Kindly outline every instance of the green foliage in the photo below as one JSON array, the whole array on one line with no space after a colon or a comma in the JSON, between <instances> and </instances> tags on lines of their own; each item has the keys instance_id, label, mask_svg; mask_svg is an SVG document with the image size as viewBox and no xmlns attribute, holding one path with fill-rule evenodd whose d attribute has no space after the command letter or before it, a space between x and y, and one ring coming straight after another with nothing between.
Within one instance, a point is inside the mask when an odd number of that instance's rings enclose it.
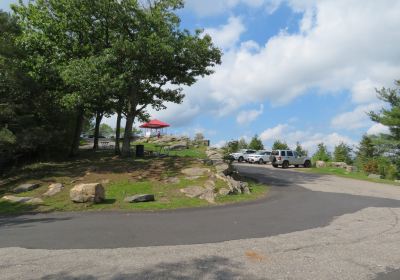
<instances>
[{"instance_id":1,"label":"green foliage","mask_svg":"<svg viewBox=\"0 0 400 280\"><path fill-rule=\"evenodd\" d=\"M324 161L326 162L331 161L331 156L327 149L326 145L323 144L323 143L319 143L318 146L317 150L313 156L312 158L313 162L320 161Z\"/></svg>"},{"instance_id":2,"label":"green foliage","mask_svg":"<svg viewBox=\"0 0 400 280\"><path fill-rule=\"evenodd\" d=\"M337 162L344 162L348 164L352 164L353 161L351 156L352 148L348 145L342 142L339 145L335 146L334 151L334 160Z\"/></svg>"},{"instance_id":3,"label":"green foliage","mask_svg":"<svg viewBox=\"0 0 400 280\"><path fill-rule=\"evenodd\" d=\"M368 174L378 174L379 170L379 168L378 161L375 159L368 159L363 166L363 170Z\"/></svg>"},{"instance_id":4,"label":"green foliage","mask_svg":"<svg viewBox=\"0 0 400 280\"><path fill-rule=\"evenodd\" d=\"M114 133L114 129L110 126L104 123L102 124L101 124L99 129L100 135L105 137L109 137L113 136Z\"/></svg>"},{"instance_id":5,"label":"green foliage","mask_svg":"<svg viewBox=\"0 0 400 280\"><path fill-rule=\"evenodd\" d=\"M239 149L239 142L237 140L233 140L228 142L222 147L223 152L224 150L224 155L226 155L226 156L230 154L238 151Z\"/></svg>"},{"instance_id":6,"label":"green foliage","mask_svg":"<svg viewBox=\"0 0 400 280\"><path fill-rule=\"evenodd\" d=\"M278 140L274 141L274 142L272 146L272 150L288 150L289 148L286 142L283 142L279 140Z\"/></svg>"},{"instance_id":7,"label":"green foliage","mask_svg":"<svg viewBox=\"0 0 400 280\"><path fill-rule=\"evenodd\" d=\"M308 151L303 149L303 148L299 142L296 143L296 148L295 150L299 156L308 156Z\"/></svg>"},{"instance_id":8,"label":"green foliage","mask_svg":"<svg viewBox=\"0 0 400 280\"><path fill-rule=\"evenodd\" d=\"M248 148L248 144L244 138L241 138L238 142L238 150L241 149L246 149Z\"/></svg>"},{"instance_id":9,"label":"green foliage","mask_svg":"<svg viewBox=\"0 0 400 280\"><path fill-rule=\"evenodd\" d=\"M257 133L251 140L248 146L250 149L257 150L263 150L264 148L264 146L261 140L258 136Z\"/></svg>"}]
</instances>

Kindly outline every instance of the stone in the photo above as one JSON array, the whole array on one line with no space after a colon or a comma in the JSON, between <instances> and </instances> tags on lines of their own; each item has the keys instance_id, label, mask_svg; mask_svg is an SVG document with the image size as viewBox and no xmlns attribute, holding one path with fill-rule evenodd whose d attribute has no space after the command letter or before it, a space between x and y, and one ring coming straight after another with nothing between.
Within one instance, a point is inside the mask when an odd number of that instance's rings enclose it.
<instances>
[{"instance_id":1,"label":"stone","mask_svg":"<svg viewBox=\"0 0 400 280\"><path fill-rule=\"evenodd\" d=\"M330 166L337 168L341 168L346 169L347 165L345 162L332 162L331 161Z\"/></svg>"},{"instance_id":2,"label":"stone","mask_svg":"<svg viewBox=\"0 0 400 280\"><path fill-rule=\"evenodd\" d=\"M188 176L184 178L187 180L196 180L200 178L200 176Z\"/></svg>"},{"instance_id":3,"label":"stone","mask_svg":"<svg viewBox=\"0 0 400 280\"><path fill-rule=\"evenodd\" d=\"M230 190L229 192L229 189L223 188L221 188L218 193L221 195L225 196L229 194Z\"/></svg>"},{"instance_id":4,"label":"stone","mask_svg":"<svg viewBox=\"0 0 400 280\"><path fill-rule=\"evenodd\" d=\"M195 167L191 167L193 168L187 168L182 170L181 172L186 175L189 176L201 176L210 171L209 169L205 168Z\"/></svg>"},{"instance_id":5,"label":"stone","mask_svg":"<svg viewBox=\"0 0 400 280\"><path fill-rule=\"evenodd\" d=\"M224 172L229 169L229 165L225 163L221 163L223 164L219 164L215 166L217 172Z\"/></svg>"},{"instance_id":6,"label":"stone","mask_svg":"<svg viewBox=\"0 0 400 280\"><path fill-rule=\"evenodd\" d=\"M186 149L187 147L187 143L183 142L179 142L181 143L177 143L170 146L169 147L170 150L175 150Z\"/></svg>"},{"instance_id":7,"label":"stone","mask_svg":"<svg viewBox=\"0 0 400 280\"><path fill-rule=\"evenodd\" d=\"M36 204L43 203L43 200L39 198L27 197L20 197L9 195L5 196L3 196L2 199L12 202L19 203L27 203Z\"/></svg>"},{"instance_id":8,"label":"stone","mask_svg":"<svg viewBox=\"0 0 400 280\"><path fill-rule=\"evenodd\" d=\"M124 201L127 202L131 203L146 202L155 201L155 196L152 194L140 194L136 195L125 197Z\"/></svg>"},{"instance_id":9,"label":"stone","mask_svg":"<svg viewBox=\"0 0 400 280\"><path fill-rule=\"evenodd\" d=\"M201 199L203 199L210 203L215 203L215 194L213 190L206 190L206 191L198 197Z\"/></svg>"},{"instance_id":10,"label":"stone","mask_svg":"<svg viewBox=\"0 0 400 280\"><path fill-rule=\"evenodd\" d=\"M91 183L89 184L80 184L73 187L70 191L70 197L73 202L81 203L90 202L99 203L105 200L105 191L103 186L99 183Z\"/></svg>"},{"instance_id":11,"label":"stone","mask_svg":"<svg viewBox=\"0 0 400 280\"><path fill-rule=\"evenodd\" d=\"M250 194L251 193L249 187L245 186L247 187L244 187L242 193L245 194Z\"/></svg>"},{"instance_id":12,"label":"stone","mask_svg":"<svg viewBox=\"0 0 400 280\"><path fill-rule=\"evenodd\" d=\"M191 198L199 197L207 190L202 187L198 186L189 186L189 187L182 189L179 190L187 196Z\"/></svg>"},{"instance_id":13,"label":"stone","mask_svg":"<svg viewBox=\"0 0 400 280\"><path fill-rule=\"evenodd\" d=\"M205 188L209 190L213 190L212 191L216 188L215 182L212 180L207 180L204 184L204 188Z\"/></svg>"},{"instance_id":14,"label":"stone","mask_svg":"<svg viewBox=\"0 0 400 280\"><path fill-rule=\"evenodd\" d=\"M316 167L319 168L323 168L327 166L326 163L327 162L321 161L316 161Z\"/></svg>"},{"instance_id":15,"label":"stone","mask_svg":"<svg viewBox=\"0 0 400 280\"><path fill-rule=\"evenodd\" d=\"M381 179L381 176L377 174L370 174L369 173L368 178L375 179Z\"/></svg>"},{"instance_id":16,"label":"stone","mask_svg":"<svg viewBox=\"0 0 400 280\"><path fill-rule=\"evenodd\" d=\"M167 178L165 181L165 183L170 184L178 184L180 183L180 179L177 177L169 177L171 178Z\"/></svg>"},{"instance_id":17,"label":"stone","mask_svg":"<svg viewBox=\"0 0 400 280\"><path fill-rule=\"evenodd\" d=\"M54 183L48 186L48 190L43 194L43 196L50 197L55 195L60 192L61 192L64 187L63 184L59 183Z\"/></svg>"},{"instance_id":18,"label":"stone","mask_svg":"<svg viewBox=\"0 0 400 280\"><path fill-rule=\"evenodd\" d=\"M22 184L15 188L13 190L14 193L18 193L30 191L39 187L41 185L34 183L25 183L27 184Z\"/></svg>"},{"instance_id":19,"label":"stone","mask_svg":"<svg viewBox=\"0 0 400 280\"><path fill-rule=\"evenodd\" d=\"M357 170L355 166L347 166L346 168L346 172L353 173L351 172L356 172Z\"/></svg>"}]
</instances>

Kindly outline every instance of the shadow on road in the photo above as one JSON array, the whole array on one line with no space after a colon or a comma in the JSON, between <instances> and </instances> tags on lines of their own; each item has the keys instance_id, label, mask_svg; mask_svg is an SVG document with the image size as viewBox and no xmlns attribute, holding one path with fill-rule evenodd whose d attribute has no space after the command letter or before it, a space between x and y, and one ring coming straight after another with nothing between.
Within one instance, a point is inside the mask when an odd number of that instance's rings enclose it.
<instances>
[{"instance_id":1,"label":"shadow on road","mask_svg":"<svg viewBox=\"0 0 400 280\"><path fill-rule=\"evenodd\" d=\"M172 263L161 263L147 267L134 273L118 273L105 277L108 279L118 280L127 279L172 279L176 280L215 279L253 279L255 280L262 279L246 273L241 273L239 272L243 266L243 264L231 260L227 258L215 256L208 257L198 258L189 261ZM61 279L64 280L90 280L98 279L98 276L84 274L86 275L73 275L68 272L60 272L60 273L48 275L41 278L43 280Z\"/></svg>"}]
</instances>

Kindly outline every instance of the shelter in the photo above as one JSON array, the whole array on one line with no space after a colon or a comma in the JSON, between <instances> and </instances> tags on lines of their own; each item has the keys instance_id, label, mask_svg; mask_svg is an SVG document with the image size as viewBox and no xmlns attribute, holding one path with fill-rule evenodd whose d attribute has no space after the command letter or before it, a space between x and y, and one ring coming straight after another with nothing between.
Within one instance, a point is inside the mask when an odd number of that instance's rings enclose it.
<instances>
[{"instance_id":1,"label":"shelter","mask_svg":"<svg viewBox=\"0 0 400 280\"><path fill-rule=\"evenodd\" d=\"M164 129L168 127L170 127L170 125L166 123L156 119L154 119L150 121L141 125L140 128L146 129L144 130L146 131L145 134L148 138L149 137L152 135L164 134L165 133Z\"/></svg>"}]
</instances>

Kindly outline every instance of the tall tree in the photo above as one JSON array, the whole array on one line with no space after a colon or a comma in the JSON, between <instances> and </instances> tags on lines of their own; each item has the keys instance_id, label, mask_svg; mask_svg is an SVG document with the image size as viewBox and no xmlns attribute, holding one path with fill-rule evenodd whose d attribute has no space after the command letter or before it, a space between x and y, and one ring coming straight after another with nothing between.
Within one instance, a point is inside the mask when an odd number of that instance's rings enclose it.
<instances>
[{"instance_id":1,"label":"tall tree","mask_svg":"<svg viewBox=\"0 0 400 280\"><path fill-rule=\"evenodd\" d=\"M348 145L342 142L341 143L334 147L334 160L337 162L344 162L348 164L351 164L352 162L351 151L352 153L352 148Z\"/></svg>"},{"instance_id":2,"label":"tall tree","mask_svg":"<svg viewBox=\"0 0 400 280\"><path fill-rule=\"evenodd\" d=\"M261 140L258 136L257 133L251 140L248 147L251 149L258 150L263 150L264 148L264 146Z\"/></svg>"},{"instance_id":3,"label":"tall tree","mask_svg":"<svg viewBox=\"0 0 400 280\"><path fill-rule=\"evenodd\" d=\"M242 137L243 138L239 139L238 144L238 149L246 149L248 148L248 144L244 138Z\"/></svg>"},{"instance_id":4,"label":"tall tree","mask_svg":"<svg viewBox=\"0 0 400 280\"><path fill-rule=\"evenodd\" d=\"M295 150L299 156L306 156L308 155L308 151L303 149L303 148L299 142L296 143L296 148Z\"/></svg>"},{"instance_id":5,"label":"tall tree","mask_svg":"<svg viewBox=\"0 0 400 280\"><path fill-rule=\"evenodd\" d=\"M327 162L331 160L331 155L328 151L327 146L323 143L319 143L318 146L317 150L313 156L312 158L314 162L317 161L323 161Z\"/></svg>"},{"instance_id":6,"label":"tall tree","mask_svg":"<svg viewBox=\"0 0 400 280\"><path fill-rule=\"evenodd\" d=\"M363 166L366 162L367 164L368 160L372 159L377 155L375 145L371 137L365 134L364 134L361 140L357 150L356 155L357 161Z\"/></svg>"},{"instance_id":7,"label":"tall tree","mask_svg":"<svg viewBox=\"0 0 400 280\"><path fill-rule=\"evenodd\" d=\"M286 142L281 141L279 140L275 140L272 146L272 150L288 150L289 148Z\"/></svg>"}]
</instances>

